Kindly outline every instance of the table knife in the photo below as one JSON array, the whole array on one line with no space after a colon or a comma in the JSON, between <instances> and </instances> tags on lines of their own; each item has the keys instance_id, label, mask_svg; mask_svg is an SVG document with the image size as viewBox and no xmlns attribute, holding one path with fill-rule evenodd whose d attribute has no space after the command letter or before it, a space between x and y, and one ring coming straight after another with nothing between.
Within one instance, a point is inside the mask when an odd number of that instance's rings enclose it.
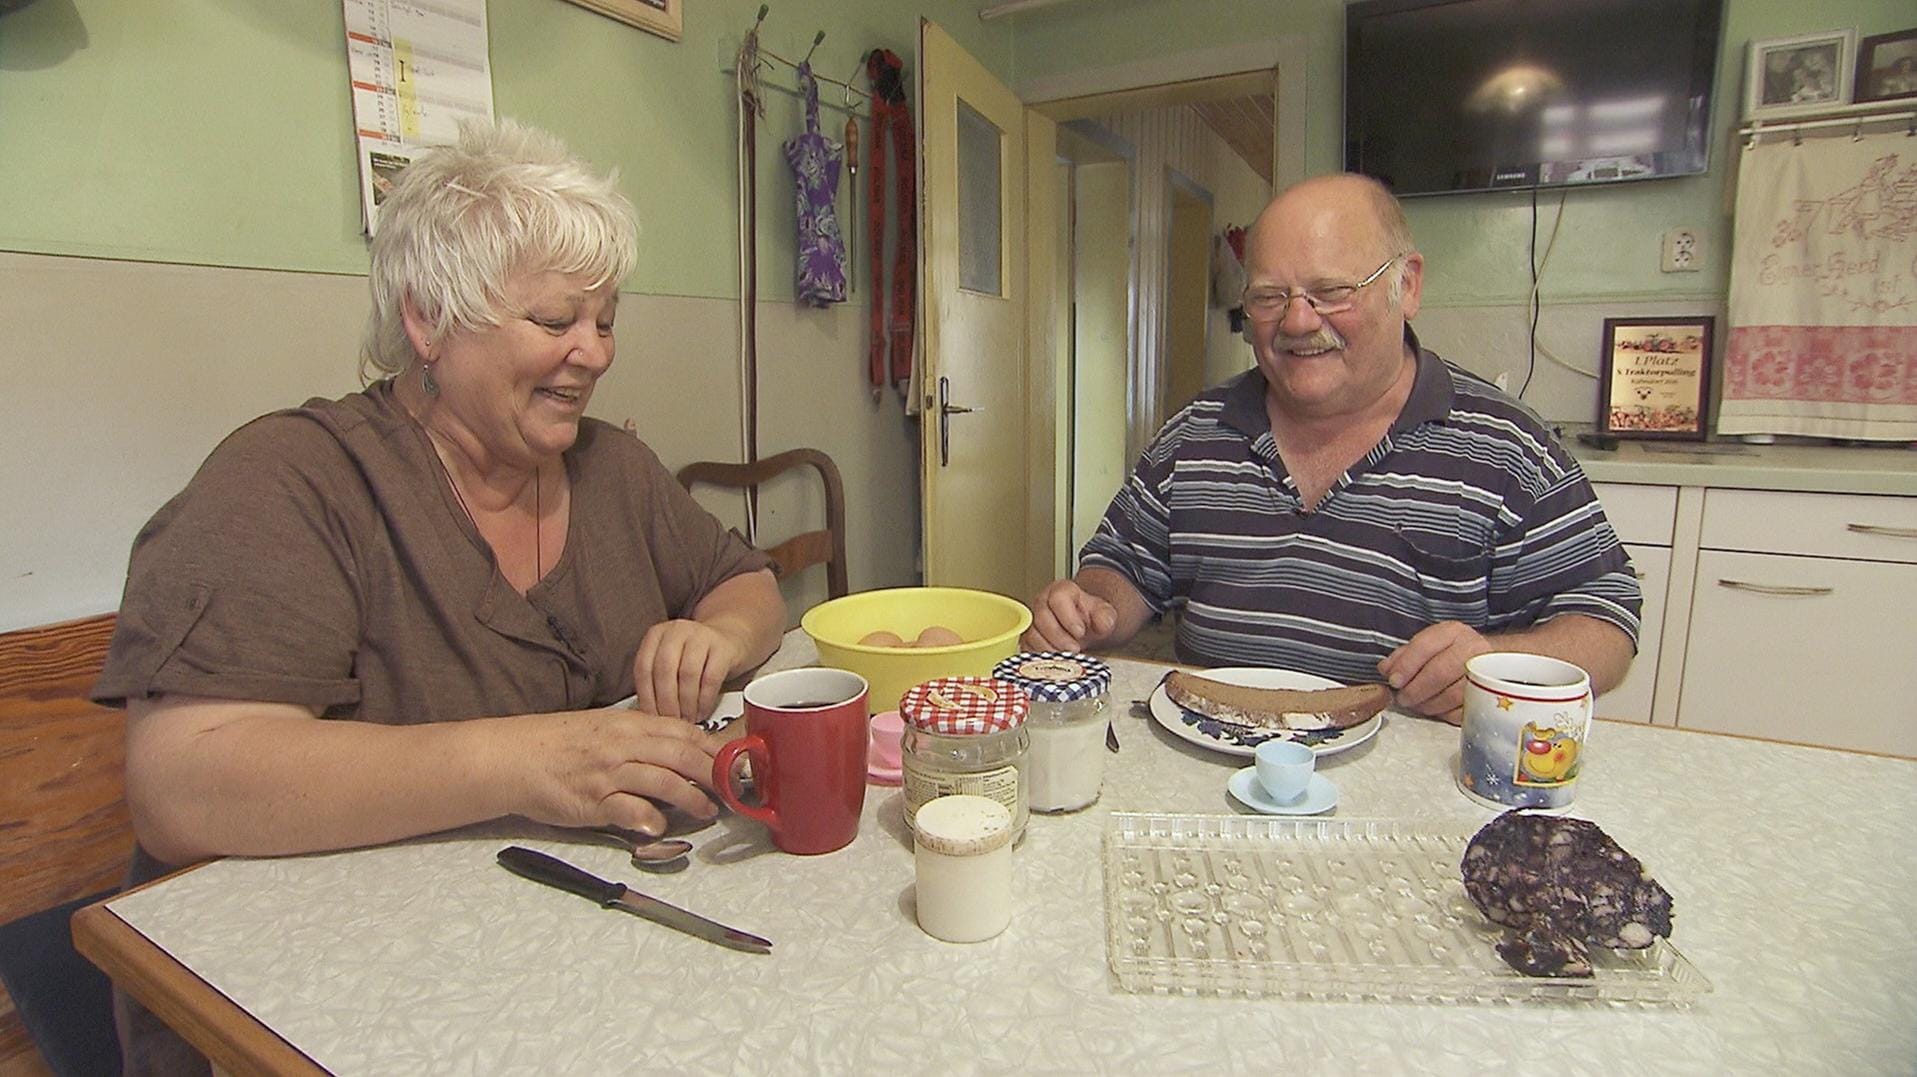
<instances>
[{"instance_id":1,"label":"table knife","mask_svg":"<svg viewBox=\"0 0 1917 1077\"><path fill-rule=\"evenodd\" d=\"M499 850L497 861L515 874L593 900L603 907L617 907L652 921L736 950L763 954L770 953L771 941L724 925L631 889L624 884L602 879L558 858L524 847L512 846Z\"/></svg>"}]
</instances>

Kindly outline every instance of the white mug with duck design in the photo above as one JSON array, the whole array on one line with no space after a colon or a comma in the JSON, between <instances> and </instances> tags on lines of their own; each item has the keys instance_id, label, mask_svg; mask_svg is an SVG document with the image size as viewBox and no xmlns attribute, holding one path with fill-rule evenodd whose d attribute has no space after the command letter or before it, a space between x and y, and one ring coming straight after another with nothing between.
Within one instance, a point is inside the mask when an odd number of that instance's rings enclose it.
<instances>
[{"instance_id":1,"label":"white mug with duck design","mask_svg":"<svg viewBox=\"0 0 1917 1077\"><path fill-rule=\"evenodd\" d=\"M1592 723L1594 700L1588 673L1574 664L1547 656L1510 652L1492 652L1467 660L1457 785L1469 798L1496 809L1519 807L1553 810L1567 808L1574 798Z\"/></svg>"}]
</instances>

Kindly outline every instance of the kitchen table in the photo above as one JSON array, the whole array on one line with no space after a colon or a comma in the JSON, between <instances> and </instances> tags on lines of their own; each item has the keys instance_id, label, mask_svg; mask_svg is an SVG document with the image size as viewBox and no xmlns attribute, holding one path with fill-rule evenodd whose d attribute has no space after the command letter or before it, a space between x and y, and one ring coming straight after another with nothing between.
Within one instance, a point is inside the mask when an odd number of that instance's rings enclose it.
<instances>
[{"instance_id":1,"label":"kitchen table","mask_svg":"<svg viewBox=\"0 0 1917 1077\"><path fill-rule=\"evenodd\" d=\"M859 838L834 854L800 858L775 851L758 823L732 816L697 834L688 868L672 875L641 873L618 847L573 833L505 822L366 850L273 859L228 858L177 874L80 912L74 930L80 949L226 1068L242 1072L427 1073L807 1072L874 1073L1254 1071L1301 1065L1307 1072L1481 1072L1488 1066L1538 1065L1554 1073L1909 1072L1917 1058L1917 933L1910 924L1917 884L1917 762L1607 721L1593 734L1574 815L1592 819L1645 862L1676 898L1675 944L1714 987L1693 1004L1331 1002L1126 993L1108 968L1100 839L1111 811L1235 814L1225 780L1247 761L1186 744L1129 705L1149 694L1164 668L1116 659L1112 711L1121 750L1108 758L1102 799L1080 814L1034 817L1014 856L1015 918L1002 936L973 946L940 943L918 930L912 911L913 858L897 788L869 787ZM1455 728L1391 714L1378 737L1319 763L1341 791L1335 817L1408 821L1467 834L1492 816L1454 789ZM522 879L495 864L496 850L515 841L555 853L597 873L776 942L769 957L733 952ZM795 632L775 663L804 664L810 645Z\"/></svg>"}]
</instances>

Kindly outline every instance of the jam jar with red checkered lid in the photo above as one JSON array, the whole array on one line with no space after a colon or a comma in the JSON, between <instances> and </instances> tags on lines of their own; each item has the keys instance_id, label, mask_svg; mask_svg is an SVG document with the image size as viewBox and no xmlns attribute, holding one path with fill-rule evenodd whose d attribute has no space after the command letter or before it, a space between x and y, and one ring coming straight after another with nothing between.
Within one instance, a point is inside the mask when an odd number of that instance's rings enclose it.
<instances>
[{"instance_id":1,"label":"jam jar with red checkered lid","mask_svg":"<svg viewBox=\"0 0 1917 1077\"><path fill-rule=\"evenodd\" d=\"M905 723L900 744L906 824L913 829L918 808L937 797L960 794L983 796L1001 803L1011 814L1012 842L1021 840L1029 815L1029 791L1026 771L1030 741L1025 722L1031 703L1025 691L1011 682L984 677L945 677L918 684L902 697L899 709Z\"/></svg>"}]
</instances>

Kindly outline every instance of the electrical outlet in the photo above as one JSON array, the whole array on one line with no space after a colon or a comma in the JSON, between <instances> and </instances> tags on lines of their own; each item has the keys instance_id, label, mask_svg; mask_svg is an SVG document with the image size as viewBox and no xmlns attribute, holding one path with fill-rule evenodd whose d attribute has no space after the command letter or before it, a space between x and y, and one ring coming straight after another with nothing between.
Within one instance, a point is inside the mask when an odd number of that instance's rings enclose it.
<instances>
[{"instance_id":1,"label":"electrical outlet","mask_svg":"<svg viewBox=\"0 0 1917 1077\"><path fill-rule=\"evenodd\" d=\"M1660 271L1668 273L1701 271L1703 254L1699 237L1694 229L1680 227L1671 229L1663 233L1661 250Z\"/></svg>"}]
</instances>

